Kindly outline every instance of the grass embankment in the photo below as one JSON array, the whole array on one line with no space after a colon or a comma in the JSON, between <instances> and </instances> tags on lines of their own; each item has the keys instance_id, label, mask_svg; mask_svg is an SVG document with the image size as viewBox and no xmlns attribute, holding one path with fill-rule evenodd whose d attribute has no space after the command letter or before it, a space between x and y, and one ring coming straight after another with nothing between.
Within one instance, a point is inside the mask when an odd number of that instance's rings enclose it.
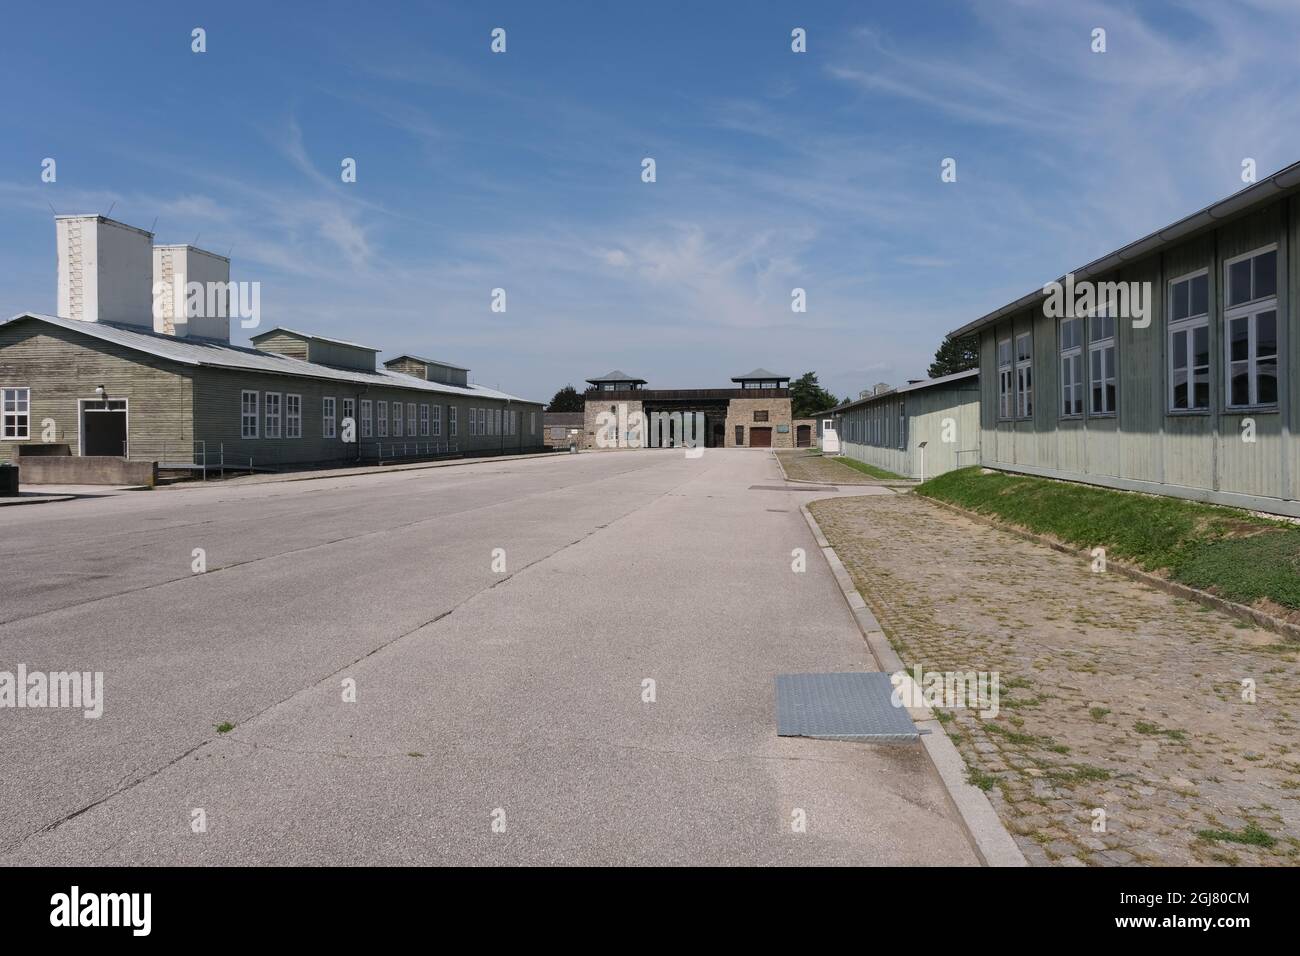
<instances>
[{"instance_id":1,"label":"grass embankment","mask_svg":"<svg viewBox=\"0 0 1300 956\"><path fill-rule=\"evenodd\" d=\"M1275 604L1288 611L1300 610L1300 528L1285 522L1264 519L1242 511L1164 497L1142 495L1065 482L1000 473L984 474L976 466L938 476L917 487L916 493L1001 519L1032 532L1049 535L1082 548L1104 547L1108 556L1166 574L1169 578L1246 605Z\"/></svg>"},{"instance_id":2,"label":"grass embankment","mask_svg":"<svg viewBox=\"0 0 1300 956\"><path fill-rule=\"evenodd\" d=\"M876 479L893 480L904 480L902 476L896 474L881 468L847 457L840 456L830 459L836 462L843 464Z\"/></svg>"}]
</instances>

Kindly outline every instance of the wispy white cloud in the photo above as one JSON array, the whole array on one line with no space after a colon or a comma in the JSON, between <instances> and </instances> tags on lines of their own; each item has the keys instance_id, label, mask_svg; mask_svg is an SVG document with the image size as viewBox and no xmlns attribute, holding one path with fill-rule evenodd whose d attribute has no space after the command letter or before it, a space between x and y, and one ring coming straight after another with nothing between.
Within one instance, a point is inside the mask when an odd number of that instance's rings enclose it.
<instances>
[{"instance_id":1,"label":"wispy white cloud","mask_svg":"<svg viewBox=\"0 0 1300 956\"><path fill-rule=\"evenodd\" d=\"M39 223L52 196L61 211L105 211L145 227L158 215L160 239L234 247L236 277L263 279L267 315L395 348L432 351L498 370L501 379L546 382L625 364L671 385L713 381L722 364L815 368L837 394L921 374L943 333L1071 268L1238 188L1241 158L1256 157L1263 173L1291 161L1300 147L1299 71L1292 47L1300 29L1300 8L1291 0L1189 0L1167 8L1109 0L980 2L952 6L947 29L907 34L877 8L846 6L845 30L821 35L803 73L737 68L740 82L702 89L665 71L651 106L555 87L542 72L528 84L503 82L482 56L454 60L396 41L388 51L371 38L336 50L341 64L257 115L258 161L227 168L214 159L114 144L115 155L158 176L121 189L41 189L0 181L0 207ZM339 181L340 141L357 143L361 185ZM649 153L659 160L659 182L639 183L639 159ZM959 182L943 186L937 163L947 155L959 159ZM508 314L486 311L491 288L508 288ZM790 290L807 289L809 312L791 313ZM1091 29L1107 29L1108 52L1089 52ZM378 168L402 171L401 189L381 180Z\"/></svg>"}]
</instances>

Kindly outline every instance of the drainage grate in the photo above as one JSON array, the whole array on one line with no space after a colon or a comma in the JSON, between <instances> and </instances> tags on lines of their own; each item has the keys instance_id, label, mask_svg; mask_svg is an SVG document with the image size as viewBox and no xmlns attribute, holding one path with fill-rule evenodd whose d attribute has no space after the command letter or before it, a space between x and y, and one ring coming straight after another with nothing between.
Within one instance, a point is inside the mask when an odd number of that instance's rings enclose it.
<instances>
[{"instance_id":1,"label":"drainage grate","mask_svg":"<svg viewBox=\"0 0 1300 956\"><path fill-rule=\"evenodd\" d=\"M776 682L778 735L891 743L914 742L921 736L904 707L894 707L891 701L892 687L889 674L877 672L846 672L838 673L777 675Z\"/></svg>"}]
</instances>

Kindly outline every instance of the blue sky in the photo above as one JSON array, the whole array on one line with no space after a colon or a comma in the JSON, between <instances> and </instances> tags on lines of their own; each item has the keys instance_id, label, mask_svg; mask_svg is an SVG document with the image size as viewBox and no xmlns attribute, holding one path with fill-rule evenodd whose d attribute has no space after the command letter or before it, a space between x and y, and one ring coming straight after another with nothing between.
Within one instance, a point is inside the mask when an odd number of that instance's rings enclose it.
<instances>
[{"instance_id":1,"label":"blue sky","mask_svg":"<svg viewBox=\"0 0 1300 956\"><path fill-rule=\"evenodd\" d=\"M468 364L476 381L545 400L560 386L619 367L667 387L714 386L759 364L794 376L813 369L836 395L921 376L945 332L1097 256L1240 188L1242 158L1255 158L1261 177L1300 158L1300 5L1290 0L1139 2L681 3L224 3L12 5L4 11L0 43L0 315L55 309L54 207L61 213L99 212L157 232L157 242L191 241L232 257L232 278L262 282L263 328L281 324ZM507 53L488 51L492 28L507 29ZM191 53L190 30L207 29L208 53ZM808 53L791 53L790 30L807 29ZM807 289L808 312L790 312L791 288ZM43 158L58 160L58 183L40 182ZM507 313L489 311L492 288L507 289ZM342 158L357 159L358 182L340 182ZM957 183L940 182L942 158L957 159ZM640 182L644 156L657 160L657 183ZM1090 52L1092 28L1107 30L1107 52Z\"/></svg>"}]
</instances>

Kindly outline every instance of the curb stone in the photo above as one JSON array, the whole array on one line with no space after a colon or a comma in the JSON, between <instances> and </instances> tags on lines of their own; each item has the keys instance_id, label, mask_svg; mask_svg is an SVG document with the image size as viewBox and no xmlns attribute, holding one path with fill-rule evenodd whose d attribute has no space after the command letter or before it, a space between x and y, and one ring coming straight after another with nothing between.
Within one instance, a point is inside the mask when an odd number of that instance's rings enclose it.
<instances>
[{"instance_id":1,"label":"curb stone","mask_svg":"<svg viewBox=\"0 0 1300 956\"><path fill-rule=\"evenodd\" d=\"M25 505L34 505L73 500L79 496L73 495L38 495L16 496L0 498L0 507L11 507Z\"/></svg>"},{"instance_id":2,"label":"curb stone","mask_svg":"<svg viewBox=\"0 0 1300 956\"><path fill-rule=\"evenodd\" d=\"M983 792L968 782L965 762L947 735L942 723L935 718L928 707L907 708L921 734L921 744L935 771L976 855L984 866L1028 867L1028 862ZM847 569L830 544L806 505L801 505L800 509L828 565L880 670L890 674L906 670L865 601L854 585Z\"/></svg>"},{"instance_id":3,"label":"curb stone","mask_svg":"<svg viewBox=\"0 0 1300 956\"><path fill-rule=\"evenodd\" d=\"M819 481L800 479L790 479L778 454L774 450L773 455L777 462L785 481L798 484L827 485L848 488L881 486L891 488L909 488L916 487L921 482L911 479L872 479L867 476L867 480L851 482Z\"/></svg>"},{"instance_id":4,"label":"curb stone","mask_svg":"<svg viewBox=\"0 0 1300 956\"><path fill-rule=\"evenodd\" d=\"M791 483L821 485L834 485L845 488L869 487L910 488L921 484L915 480L874 479L858 482L814 481L803 479L791 479L786 476L785 480Z\"/></svg>"}]
</instances>

